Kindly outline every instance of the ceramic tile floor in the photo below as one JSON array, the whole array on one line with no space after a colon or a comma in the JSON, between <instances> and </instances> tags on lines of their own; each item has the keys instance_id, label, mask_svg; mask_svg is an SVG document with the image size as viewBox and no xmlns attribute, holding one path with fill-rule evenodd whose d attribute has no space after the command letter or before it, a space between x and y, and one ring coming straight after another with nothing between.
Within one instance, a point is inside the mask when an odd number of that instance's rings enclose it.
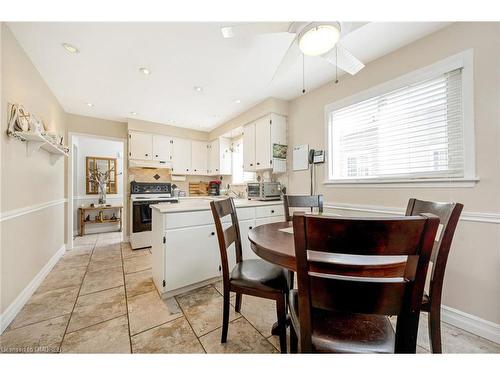
<instances>
[{"instance_id":1,"label":"ceramic tile floor","mask_svg":"<svg viewBox=\"0 0 500 375\"><path fill-rule=\"evenodd\" d=\"M149 249L132 251L128 243L121 243L119 233L107 233L76 238L75 248L64 255L4 333L0 337L0 352L107 353L278 353L278 338L270 335L270 329L276 318L274 302L250 296L243 296L241 315L231 310L228 342L220 345L222 299L220 282L164 301L159 296L151 279L151 254ZM500 353L500 346L452 326L443 324L443 341L444 351L450 353ZM427 353L429 348L425 316L423 314L419 331L418 353Z\"/></svg>"}]
</instances>

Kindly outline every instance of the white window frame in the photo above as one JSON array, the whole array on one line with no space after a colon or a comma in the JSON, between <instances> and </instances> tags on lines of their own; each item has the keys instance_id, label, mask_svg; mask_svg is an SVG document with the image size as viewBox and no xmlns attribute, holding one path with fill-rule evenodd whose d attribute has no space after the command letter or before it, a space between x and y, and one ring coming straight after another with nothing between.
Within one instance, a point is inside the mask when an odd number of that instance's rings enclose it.
<instances>
[{"instance_id":1,"label":"white window frame","mask_svg":"<svg viewBox=\"0 0 500 375\"><path fill-rule=\"evenodd\" d=\"M245 186L250 182L256 182L256 172L245 172L243 169L243 165L241 166L243 173L243 181L240 181L234 182L233 178L234 176L234 171L235 165L233 156L232 152L231 157L232 166L231 168L232 180L230 185L233 186ZM240 142L243 144L243 136L238 136L240 137L233 138L231 141L231 146L233 147L235 143ZM245 178L245 173L253 173L253 177L251 178Z\"/></svg>"},{"instance_id":2,"label":"white window frame","mask_svg":"<svg viewBox=\"0 0 500 375\"><path fill-rule=\"evenodd\" d=\"M474 120L474 94L473 71L473 49L469 49L428 66L417 70L335 102L325 106L324 114L326 149L327 160L324 166L325 185L334 185L338 187L413 187L417 185L423 187L448 187L452 185L456 187L473 187L479 180L475 172L475 143ZM462 116L464 148L464 177L456 178L427 178L423 179L411 178L378 178L356 179L330 179L331 143L329 120L329 114L333 111L355 104L373 97L382 95L406 86L423 81L462 67L462 96L463 100L462 107Z\"/></svg>"}]
</instances>

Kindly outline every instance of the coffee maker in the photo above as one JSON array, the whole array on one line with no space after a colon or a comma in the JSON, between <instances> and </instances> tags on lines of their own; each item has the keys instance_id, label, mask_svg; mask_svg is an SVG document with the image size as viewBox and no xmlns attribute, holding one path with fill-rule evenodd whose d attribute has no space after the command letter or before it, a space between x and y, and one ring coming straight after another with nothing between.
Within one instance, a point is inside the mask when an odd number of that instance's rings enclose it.
<instances>
[{"instance_id":1,"label":"coffee maker","mask_svg":"<svg viewBox=\"0 0 500 375\"><path fill-rule=\"evenodd\" d=\"M208 187L208 195L213 196L219 196L220 194L220 189L221 181L219 180L213 180L209 182Z\"/></svg>"}]
</instances>

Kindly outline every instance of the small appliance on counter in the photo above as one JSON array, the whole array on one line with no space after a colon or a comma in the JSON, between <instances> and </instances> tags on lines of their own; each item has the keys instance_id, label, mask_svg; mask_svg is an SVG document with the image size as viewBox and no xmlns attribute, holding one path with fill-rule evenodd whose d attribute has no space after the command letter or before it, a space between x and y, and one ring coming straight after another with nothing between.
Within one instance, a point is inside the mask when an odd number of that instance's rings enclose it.
<instances>
[{"instance_id":1,"label":"small appliance on counter","mask_svg":"<svg viewBox=\"0 0 500 375\"><path fill-rule=\"evenodd\" d=\"M255 183L247 183L247 193L248 199L253 200L269 201L270 200L281 200L281 184L278 182L259 182Z\"/></svg>"},{"instance_id":2,"label":"small appliance on counter","mask_svg":"<svg viewBox=\"0 0 500 375\"><path fill-rule=\"evenodd\" d=\"M213 180L209 182L208 189L208 195L211 196L218 196L220 195L220 191L221 181L219 180Z\"/></svg>"}]
</instances>

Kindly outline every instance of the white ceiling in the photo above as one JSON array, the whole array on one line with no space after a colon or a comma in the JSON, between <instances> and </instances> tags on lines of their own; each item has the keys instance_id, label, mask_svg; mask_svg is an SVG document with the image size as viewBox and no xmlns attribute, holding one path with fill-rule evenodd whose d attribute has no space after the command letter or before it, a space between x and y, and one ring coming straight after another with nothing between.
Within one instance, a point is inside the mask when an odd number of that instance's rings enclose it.
<instances>
[{"instance_id":1,"label":"white ceiling","mask_svg":"<svg viewBox=\"0 0 500 375\"><path fill-rule=\"evenodd\" d=\"M129 117L201 130L210 130L268 97L290 100L302 94L301 61L269 83L293 36L287 33L262 35L245 38L223 39L220 32L221 23L199 23L9 23L10 28L66 111L71 113L122 121ZM441 22L389 23L367 23L342 38L343 45L365 64L448 25ZM335 68L320 58L306 57L305 72L307 89L311 90L333 79L335 75ZM60 46L65 42L75 45L81 52L73 56ZM138 71L140 67L147 67L152 73L148 77ZM194 86L202 86L203 92L195 92ZM94 103L94 107L87 107L86 102ZM241 99L240 105L234 102Z\"/></svg>"}]
</instances>

